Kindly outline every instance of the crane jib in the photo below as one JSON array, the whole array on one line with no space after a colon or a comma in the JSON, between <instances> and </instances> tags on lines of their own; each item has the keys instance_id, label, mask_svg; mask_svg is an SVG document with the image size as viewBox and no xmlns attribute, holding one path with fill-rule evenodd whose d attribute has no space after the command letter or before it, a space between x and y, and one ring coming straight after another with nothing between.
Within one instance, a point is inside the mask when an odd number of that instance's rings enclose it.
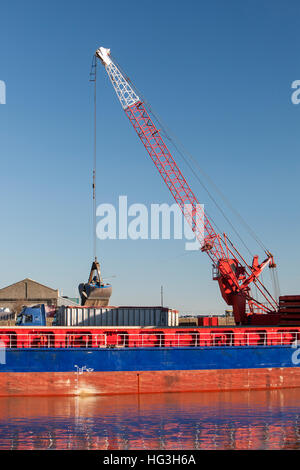
<instances>
[{"instance_id":1,"label":"crane jib","mask_svg":"<svg viewBox=\"0 0 300 470\"><path fill-rule=\"evenodd\" d=\"M226 256L223 248L213 228L204 213L202 205L198 201L185 179L163 140L159 131L154 124L144 104L140 101L124 110L133 126L137 134L144 145L148 153L173 196L176 202L182 210L187 221L191 227L202 246L210 241L211 247L209 254L213 262L217 263L219 259Z\"/></svg>"},{"instance_id":2,"label":"crane jib","mask_svg":"<svg viewBox=\"0 0 300 470\"><path fill-rule=\"evenodd\" d=\"M164 181L183 213L201 246L201 251L206 252L212 261L214 269L214 278L218 281L221 293L226 303L233 306L233 312L237 323L247 322L246 313L246 301L251 313L255 313L253 308L258 307L264 312L272 312L277 303L258 278L265 266L274 267L272 254L267 253L269 258L259 265L255 256L251 266L247 263L237 249L223 233L223 237L215 231L211 223L183 175L165 143L159 131L151 118L146 105L139 97L131 85L111 59L109 49L100 48L96 51L96 55L102 61L120 102L126 114ZM260 302L251 297L249 284L259 281L256 286L270 307L266 307Z\"/></svg>"}]
</instances>

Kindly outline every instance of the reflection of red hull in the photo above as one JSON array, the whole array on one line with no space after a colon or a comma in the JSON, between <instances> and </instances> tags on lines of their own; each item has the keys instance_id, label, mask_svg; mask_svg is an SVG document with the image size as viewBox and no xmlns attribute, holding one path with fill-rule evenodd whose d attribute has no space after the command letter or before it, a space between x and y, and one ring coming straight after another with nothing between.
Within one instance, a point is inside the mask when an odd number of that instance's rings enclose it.
<instances>
[{"instance_id":1,"label":"reflection of red hull","mask_svg":"<svg viewBox=\"0 0 300 470\"><path fill-rule=\"evenodd\" d=\"M276 391L207 393L135 395L125 395L112 397L13 397L0 398L0 448L8 450L75 449L108 450L159 449L163 450L194 449L212 450L265 449L299 449L298 431L299 391L295 389Z\"/></svg>"},{"instance_id":2,"label":"reflection of red hull","mask_svg":"<svg viewBox=\"0 0 300 470\"><path fill-rule=\"evenodd\" d=\"M49 396L58 395L62 396L91 395L107 395L141 393L188 392L203 392L243 390L258 390L299 387L300 377L300 368L278 368L262 369L234 369L179 371L102 372L42 372L8 373L0 374L0 396Z\"/></svg>"}]
</instances>

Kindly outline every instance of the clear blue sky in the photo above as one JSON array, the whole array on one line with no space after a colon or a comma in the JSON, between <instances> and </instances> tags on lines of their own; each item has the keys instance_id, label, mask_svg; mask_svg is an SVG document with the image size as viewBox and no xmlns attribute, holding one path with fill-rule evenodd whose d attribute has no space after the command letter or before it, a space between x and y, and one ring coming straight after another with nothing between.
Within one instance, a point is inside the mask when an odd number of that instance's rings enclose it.
<instances>
[{"instance_id":1,"label":"clear blue sky","mask_svg":"<svg viewBox=\"0 0 300 470\"><path fill-rule=\"evenodd\" d=\"M110 47L113 54L158 113L274 254L278 264L282 293L299 293L300 235L299 210L299 149L300 107L291 103L291 83L300 78L299 57L300 6L298 1L203 1L199 0L107 1L7 0L1 1L0 23L0 77L7 85L7 105L0 105L1 209L0 287L28 277L62 290L64 295L77 296L77 285L87 278L92 259L91 202L92 140L93 136L92 91L89 74L93 53L100 46ZM160 303L160 285L164 285L165 303L184 312L208 313L225 311L217 286L211 279L211 266L204 253L185 253L183 241L144 241L98 241L98 256L101 260L104 276L114 275L112 305L152 305ZM152 203L172 202L171 197L121 109L103 68L98 67L98 202L114 202L119 195L128 195L129 202ZM212 215L216 210L201 188L183 165L182 169L200 200Z\"/></svg>"}]
</instances>

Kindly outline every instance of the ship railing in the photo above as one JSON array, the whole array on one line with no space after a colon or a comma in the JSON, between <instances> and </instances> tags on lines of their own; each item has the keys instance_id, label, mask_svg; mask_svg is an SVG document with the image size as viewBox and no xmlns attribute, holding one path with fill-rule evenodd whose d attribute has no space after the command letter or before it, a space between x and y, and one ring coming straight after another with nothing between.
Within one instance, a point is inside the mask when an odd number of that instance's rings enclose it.
<instances>
[{"instance_id":1,"label":"ship railing","mask_svg":"<svg viewBox=\"0 0 300 470\"><path fill-rule=\"evenodd\" d=\"M136 333L126 332L122 333L114 332L109 333L105 332L101 333L79 332L81 333L66 332L62 334L55 332L33 332L29 333L9 332L0 333L0 345L9 348L76 348L80 347L85 348L140 348L155 347L159 348L176 347L206 347L245 346L300 345L300 330L293 330L269 331L260 330L252 331L230 331L184 332L165 333L163 332Z\"/></svg>"},{"instance_id":2,"label":"ship railing","mask_svg":"<svg viewBox=\"0 0 300 470\"><path fill-rule=\"evenodd\" d=\"M291 345L298 341L300 346L300 331L295 331L269 332L265 331L251 332L243 332L239 333L233 332L220 332L194 333L156 334L121 334L117 335L117 339L115 347L139 347L143 348L148 347L194 347L209 346L213 347L224 346L256 346L285 345Z\"/></svg>"}]
</instances>

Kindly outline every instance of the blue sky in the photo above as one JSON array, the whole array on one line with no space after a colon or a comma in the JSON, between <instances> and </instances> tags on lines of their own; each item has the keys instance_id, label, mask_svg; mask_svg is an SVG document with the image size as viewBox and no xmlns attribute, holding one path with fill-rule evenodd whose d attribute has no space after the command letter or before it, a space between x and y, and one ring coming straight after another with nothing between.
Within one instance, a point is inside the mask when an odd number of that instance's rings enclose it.
<instances>
[{"instance_id":1,"label":"blue sky","mask_svg":"<svg viewBox=\"0 0 300 470\"><path fill-rule=\"evenodd\" d=\"M9 1L1 2L0 29L0 79L6 82L8 102L0 107L1 203L1 259L0 287L28 277L63 291L64 295L77 296L77 284L87 278L93 256L91 227L92 223L91 187L93 127L92 87L88 80L93 53L100 45L111 48L112 53L156 111L272 252L277 262L282 293L299 293L299 149L300 106L291 103L291 83L299 78L299 1L170 1L63 1ZM98 241L97 249L105 277L114 275L112 305L152 305L160 303L160 286L164 285L165 303L184 312L206 313L223 312L225 307L215 282L211 281L211 266L205 254L184 252L184 240ZM114 203L120 195L127 195L129 203L173 203L171 197L122 110L103 68L98 66L98 161L97 194L98 202ZM200 201L223 229L227 230L207 196L183 162L177 161ZM248 243L247 235L232 217L234 224ZM225 208L228 217L233 215Z\"/></svg>"}]
</instances>

